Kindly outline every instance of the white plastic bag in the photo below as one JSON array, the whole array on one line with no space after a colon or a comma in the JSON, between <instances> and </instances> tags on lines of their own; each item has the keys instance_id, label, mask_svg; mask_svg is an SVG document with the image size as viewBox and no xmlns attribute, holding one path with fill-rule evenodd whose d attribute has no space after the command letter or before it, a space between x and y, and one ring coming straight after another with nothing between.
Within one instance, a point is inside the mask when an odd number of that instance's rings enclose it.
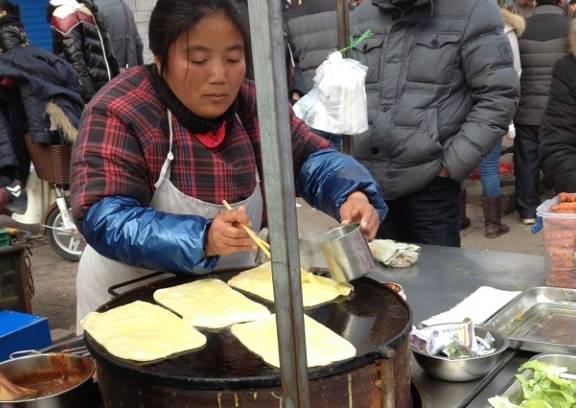
<instances>
[{"instance_id":1,"label":"white plastic bag","mask_svg":"<svg viewBox=\"0 0 576 408\"><path fill-rule=\"evenodd\" d=\"M368 130L367 103L364 81L368 68L356 60L342 57L341 51L335 51L317 68L313 87L311 91L298 100L294 106L294 113L311 128L335 134L346 135L353 135L362 133Z\"/></svg>"}]
</instances>

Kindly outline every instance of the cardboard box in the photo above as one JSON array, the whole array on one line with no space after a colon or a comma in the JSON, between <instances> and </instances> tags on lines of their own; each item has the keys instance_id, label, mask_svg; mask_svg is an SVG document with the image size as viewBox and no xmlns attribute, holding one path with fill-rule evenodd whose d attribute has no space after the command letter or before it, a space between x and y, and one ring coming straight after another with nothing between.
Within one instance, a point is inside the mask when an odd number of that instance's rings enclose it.
<instances>
[{"instance_id":1,"label":"cardboard box","mask_svg":"<svg viewBox=\"0 0 576 408\"><path fill-rule=\"evenodd\" d=\"M9 359L11 352L23 350L39 350L49 346L52 344L48 322L46 318L14 311L4 310L0 312L0 362Z\"/></svg>"}]
</instances>

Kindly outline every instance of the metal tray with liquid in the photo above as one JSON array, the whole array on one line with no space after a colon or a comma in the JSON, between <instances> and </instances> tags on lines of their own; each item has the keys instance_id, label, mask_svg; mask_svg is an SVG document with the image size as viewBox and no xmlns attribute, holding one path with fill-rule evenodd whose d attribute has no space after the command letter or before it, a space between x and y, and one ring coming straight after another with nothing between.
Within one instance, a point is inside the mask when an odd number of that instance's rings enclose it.
<instances>
[{"instance_id":1,"label":"metal tray with liquid","mask_svg":"<svg viewBox=\"0 0 576 408\"><path fill-rule=\"evenodd\" d=\"M552 287L535 287L525 291L514 299L487 321L485 325L493 327L509 337L511 348L540 353L561 353L572 354L576 353L576 290Z\"/></svg>"},{"instance_id":2,"label":"metal tray with liquid","mask_svg":"<svg viewBox=\"0 0 576 408\"><path fill-rule=\"evenodd\" d=\"M551 365L562 367L566 367L567 369L566 373L572 374L576 374L576 356L560 354L539 354L532 357L530 360L534 360ZM516 379L511 379L511 381L499 395L506 397L514 404L520 404L524 398L520 382ZM522 375L529 376L530 371L526 370ZM488 403L485 408L492 408L492 406Z\"/></svg>"}]
</instances>

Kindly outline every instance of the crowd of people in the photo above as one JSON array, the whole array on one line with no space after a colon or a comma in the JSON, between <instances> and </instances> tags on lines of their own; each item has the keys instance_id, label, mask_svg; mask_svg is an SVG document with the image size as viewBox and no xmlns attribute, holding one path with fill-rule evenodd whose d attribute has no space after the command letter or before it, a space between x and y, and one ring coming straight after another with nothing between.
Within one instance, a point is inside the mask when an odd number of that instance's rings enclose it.
<instances>
[{"instance_id":1,"label":"crowd of people","mask_svg":"<svg viewBox=\"0 0 576 408\"><path fill-rule=\"evenodd\" d=\"M30 159L25 142L25 135L29 134L33 143L74 143L84 106L94 94L122 70L143 63L143 49L132 12L123 0L52 0L47 4L46 15L52 31L52 52L34 47L27 37L18 6L9 0L0 0L0 213L10 214L26 212L27 198L25 187L30 167Z\"/></svg>"},{"instance_id":2,"label":"crowd of people","mask_svg":"<svg viewBox=\"0 0 576 408\"><path fill-rule=\"evenodd\" d=\"M566 69L559 84L560 67L573 62L574 28L570 29L571 19L576 13L576 1L556 0L475 0L451 3L447 0L363 0L351 6L350 24L353 36L358 36L369 28L375 35L349 54L369 67L366 83L370 113L371 129L366 134L352 138L352 154L370 169L382 188L390 208L389 216L383 223L379 236L430 244L459 245L459 230L469 227L471 221L466 215L466 194L461 188L464 179L477 167L482 185L485 236L493 238L506 234L510 228L500 220L503 213L499 174L503 135L514 139L515 207L522 224L534 224L542 190L554 187L562 169L567 169L562 178L565 187L576 178L570 154L575 154L576 130L570 114L575 108ZM296 64L292 95L295 101L311 89L315 70L336 46L336 2L327 0L305 0L291 3L285 12L286 28L295 56ZM548 157L563 157L549 165ZM331 140L338 139L339 135L328 135Z\"/></svg>"},{"instance_id":3,"label":"crowd of people","mask_svg":"<svg viewBox=\"0 0 576 408\"><path fill-rule=\"evenodd\" d=\"M88 244L78 267L78 319L108 299L107 287L154 270L182 273L203 273L218 267L251 265L253 245L238 224L250 224L256 231L267 222L261 184L262 164L245 0L158 0L152 12L148 34L154 62L142 64L142 44L130 11L123 0L50 0L46 13L53 33L53 53L31 47L15 6L7 0L0 0L0 101L11 101L0 106L0 209L9 208L27 178L29 163L21 138L29 132L36 143L74 142L71 172L72 212ZM570 20L575 7L564 0L367 0L350 2L350 37L373 33L348 53L367 67L365 86L367 96L369 131L351 138L351 154L339 153L341 136L310 129L289 109L295 177L298 195L343 223L358 222L369 240L377 237L426 244L460 247L460 230L467 224L462 183L477 167L481 176L486 237L497 237L509 231L502 222L499 166L504 136L514 138L516 207L521 223L533 224L539 202L542 167L544 185L559 191L576 191L576 27ZM337 46L336 2L332 0L295 0L284 4L290 96L294 102L311 90L315 70ZM223 200L232 203L233 210L224 210Z\"/></svg>"}]
</instances>

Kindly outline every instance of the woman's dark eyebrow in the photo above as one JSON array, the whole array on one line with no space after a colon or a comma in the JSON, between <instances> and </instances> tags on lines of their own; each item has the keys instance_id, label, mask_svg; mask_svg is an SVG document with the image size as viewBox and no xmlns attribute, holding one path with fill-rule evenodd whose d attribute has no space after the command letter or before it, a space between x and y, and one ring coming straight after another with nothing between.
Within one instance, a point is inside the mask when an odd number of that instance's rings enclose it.
<instances>
[{"instance_id":1,"label":"woman's dark eyebrow","mask_svg":"<svg viewBox=\"0 0 576 408\"><path fill-rule=\"evenodd\" d=\"M244 46L243 44L236 44L232 46L231 46L226 49L227 51L231 51L238 50L243 51L245 47Z\"/></svg>"},{"instance_id":2,"label":"woman's dark eyebrow","mask_svg":"<svg viewBox=\"0 0 576 408\"><path fill-rule=\"evenodd\" d=\"M197 51L206 52L210 52L213 50L209 48L201 45L189 45L185 50L186 53L194 52ZM245 47L244 46L244 45L239 43L226 48L226 51L234 51L238 50L243 51Z\"/></svg>"}]
</instances>

